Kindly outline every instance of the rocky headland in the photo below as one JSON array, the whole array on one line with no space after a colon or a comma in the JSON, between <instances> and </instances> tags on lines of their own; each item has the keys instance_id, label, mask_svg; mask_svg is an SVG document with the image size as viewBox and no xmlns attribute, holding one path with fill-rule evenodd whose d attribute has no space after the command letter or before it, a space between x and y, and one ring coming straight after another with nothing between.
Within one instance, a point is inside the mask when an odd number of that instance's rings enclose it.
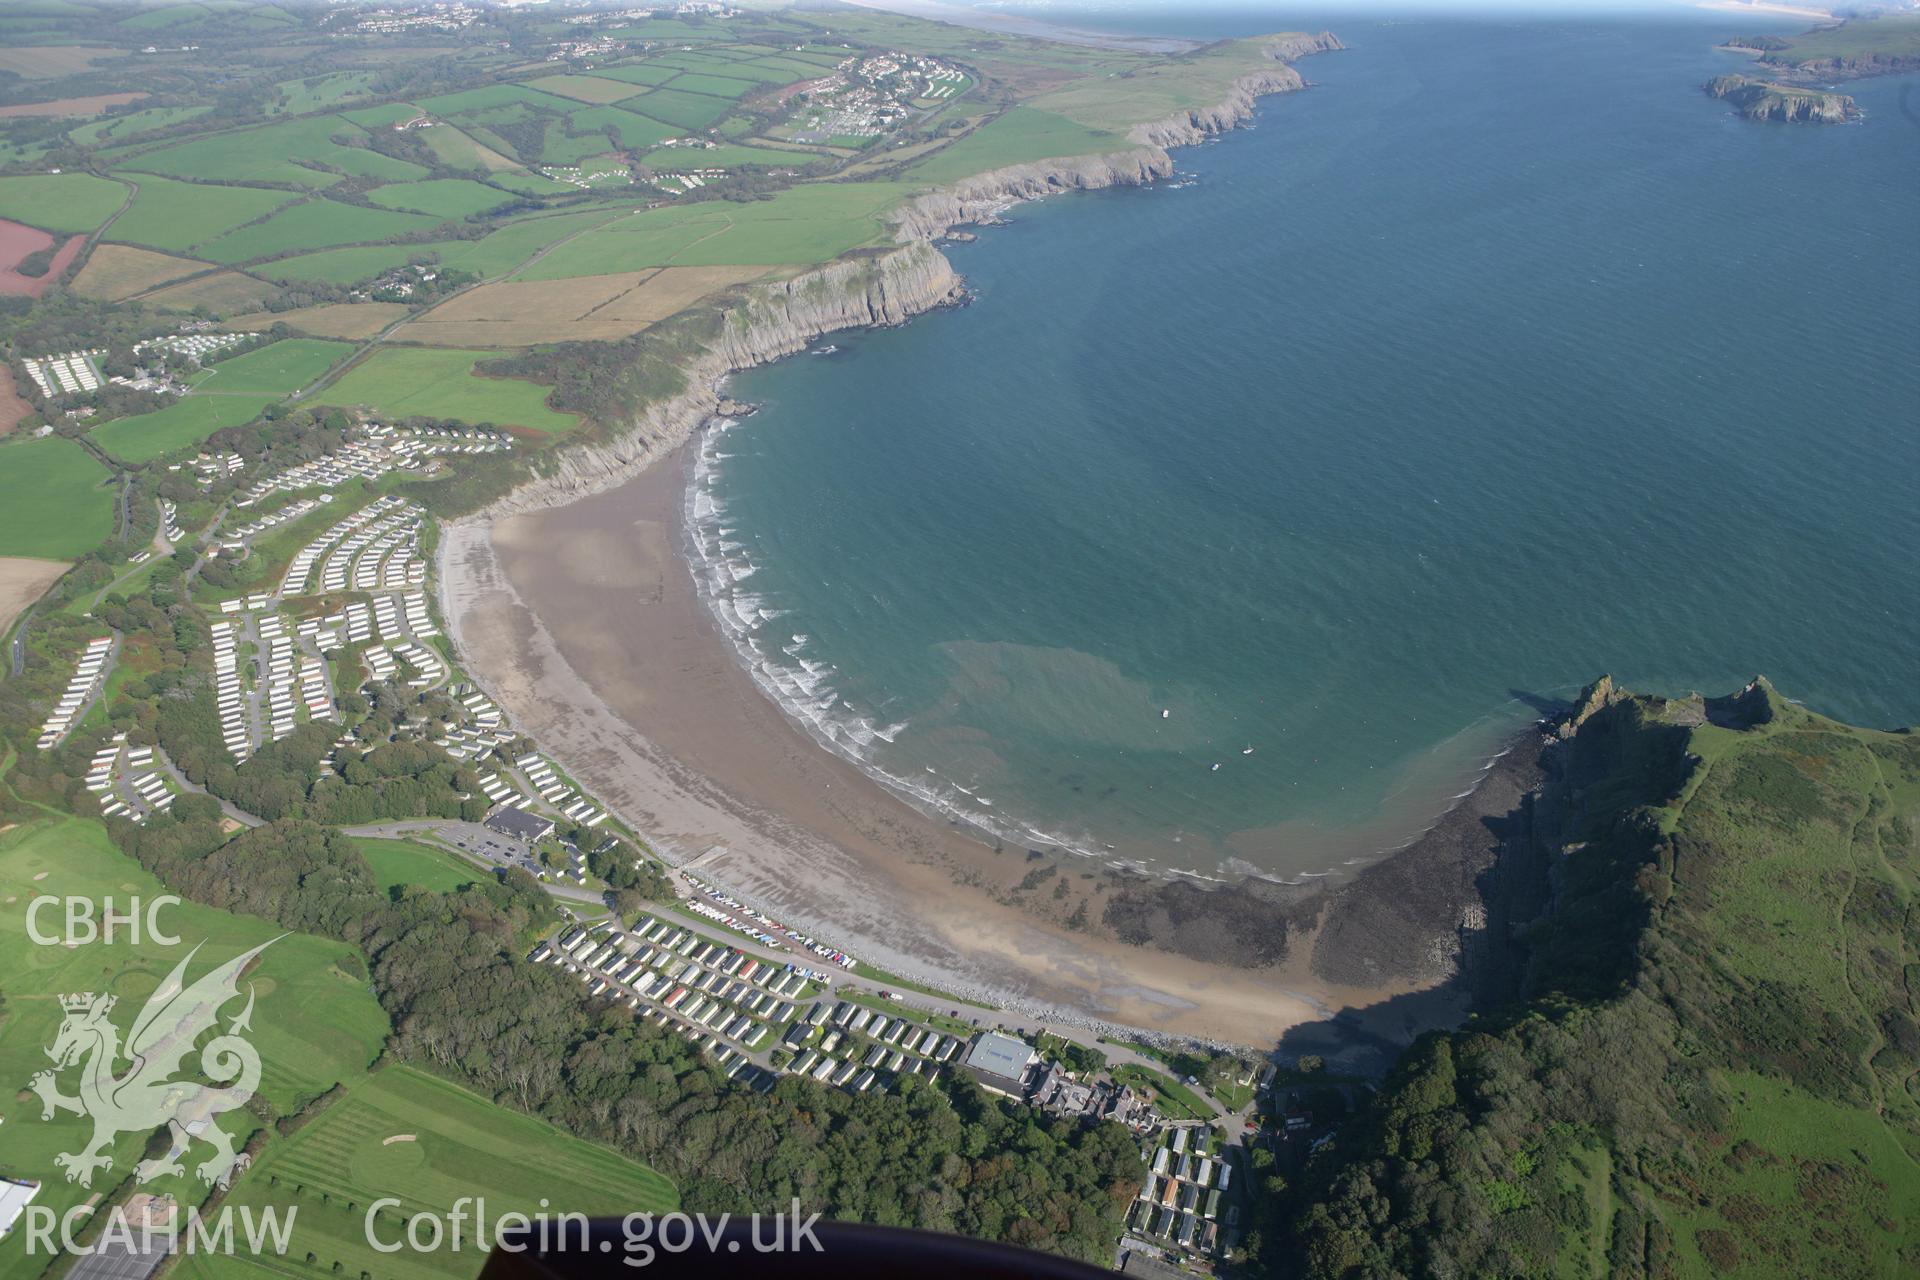
<instances>
[{"instance_id":1,"label":"rocky headland","mask_svg":"<svg viewBox=\"0 0 1920 1280\"><path fill-rule=\"evenodd\" d=\"M1752 120L1788 123L1846 123L1859 118L1861 114L1853 99L1845 94L1806 89L1759 80L1737 74L1716 77L1705 84L1704 90L1709 96L1728 101L1742 117Z\"/></svg>"}]
</instances>

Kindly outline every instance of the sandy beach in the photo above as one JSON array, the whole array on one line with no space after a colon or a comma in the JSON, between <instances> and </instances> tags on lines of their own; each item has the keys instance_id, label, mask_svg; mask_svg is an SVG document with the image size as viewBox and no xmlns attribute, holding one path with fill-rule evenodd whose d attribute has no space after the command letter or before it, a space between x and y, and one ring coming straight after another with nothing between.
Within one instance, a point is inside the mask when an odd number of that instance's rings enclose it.
<instances>
[{"instance_id":1,"label":"sandy beach","mask_svg":"<svg viewBox=\"0 0 1920 1280\"><path fill-rule=\"evenodd\" d=\"M1345 988L1312 977L1303 947L1282 966L1250 969L1119 942L1098 926L1105 902L1126 887L1093 869L1063 864L1072 895L1040 906L1013 901L1015 887L1036 865L1025 850L996 851L915 811L800 733L739 669L701 601L680 551L684 462L679 454L623 486L558 509L450 527L441 550L442 605L464 660L522 726L680 866L693 866L747 900L890 971L1017 1008L1248 1044L1269 1043L1288 1028L1398 992ZM1083 901L1091 926L1071 929L1061 922Z\"/></svg>"}]
</instances>

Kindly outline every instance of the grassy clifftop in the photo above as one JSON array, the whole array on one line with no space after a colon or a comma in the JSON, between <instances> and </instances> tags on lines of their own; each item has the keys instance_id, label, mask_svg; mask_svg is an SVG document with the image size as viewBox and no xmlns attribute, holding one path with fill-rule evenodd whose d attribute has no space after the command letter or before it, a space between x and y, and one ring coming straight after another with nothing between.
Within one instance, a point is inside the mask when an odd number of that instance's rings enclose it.
<instances>
[{"instance_id":1,"label":"grassy clifftop","mask_svg":"<svg viewBox=\"0 0 1920 1280\"><path fill-rule=\"evenodd\" d=\"M1552 907L1517 931L1525 998L1411 1050L1371 1108L1316 1158L1295 1193L1287 1252L1314 1276L1407 1274L1615 1276L1897 1275L1920 1269L1920 915L1920 738L1846 727L1787 702L1763 681L1728 699L1675 701L1624 694L1605 682L1591 691L1540 804L1557 810L1562 837L1551 854Z\"/></svg>"}]
</instances>

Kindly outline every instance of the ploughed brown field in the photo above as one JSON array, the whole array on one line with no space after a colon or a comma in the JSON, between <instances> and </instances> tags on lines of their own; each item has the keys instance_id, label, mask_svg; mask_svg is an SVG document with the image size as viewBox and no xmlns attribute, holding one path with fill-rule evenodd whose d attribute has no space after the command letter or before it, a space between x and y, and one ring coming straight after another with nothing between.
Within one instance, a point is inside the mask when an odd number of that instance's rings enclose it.
<instances>
[{"instance_id":1,"label":"ploughed brown field","mask_svg":"<svg viewBox=\"0 0 1920 1280\"><path fill-rule=\"evenodd\" d=\"M120 301L190 275L207 272L210 264L126 245L100 244L94 251L73 282L75 291L86 297L110 301Z\"/></svg>"},{"instance_id":2,"label":"ploughed brown field","mask_svg":"<svg viewBox=\"0 0 1920 1280\"><path fill-rule=\"evenodd\" d=\"M15 268L26 256L55 245L55 238L46 232L11 221L0 220L0 294L21 295L39 297L60 275L78 252L84 240L82 236L71 236L55 255L46 273L38 277L22 275Z\"/></svg>"},{"instance_id":3,"label":"ploughed brown field","mask_svg":"<svg viewBox=\"0 0 1920 1280\"><path fill-rule=\"evenodd\" d=\"M511 281L486 284L452 298L405 325L402 331L407 341L462 347L511 347L566 340L612 340L628 336L681 311L712 292L766 275L766 266L716 266L656 268L632 272L544 281Z\"/></svg>"},{"instance_id":4,"label":"ploughed brown field","mask_svg":"<svg viewBox=\"0 0 1920 1280\"><path fill-rule=\"evenodd\" d=\"M90 117L99 115L109 108L137 101L150 95L143 92L128 92L69 98L0 107L0 118L15 118Z\"/></svg>"},{"instance_id":5,"label":"ploughed brown field","mask_svg":"<svg viewBox=\"0 0 1920 1280\"><path fill-rule=\"evenodd\" d=\"M31 405L20 395L10 365L0 364L0 436L6 435L21 421L32 413Z\"/></svg>"},{"instance_id":6,"label":"ploughed brown field","mask_svg":"<svg viewBox=\"0 0 1920 1280\"><path fill-rule=\"evenodd\" d=\"M42 595L69 566L66 562L20 557L0 557L0 635L4 634L17 616Z\"/></svg>"}]
</instances>

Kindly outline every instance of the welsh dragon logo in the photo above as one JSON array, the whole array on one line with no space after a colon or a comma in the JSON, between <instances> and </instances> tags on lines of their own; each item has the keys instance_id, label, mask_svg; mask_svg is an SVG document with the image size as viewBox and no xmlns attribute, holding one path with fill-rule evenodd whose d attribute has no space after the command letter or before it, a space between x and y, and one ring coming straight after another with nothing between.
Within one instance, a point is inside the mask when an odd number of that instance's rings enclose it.
<instances>
[{"instance_id":1,"label":"welsh dragon logo","mask_svg":"<svg viewBox=\"0 0 1920 1280\"><path fill-rule=\"evenodd\" d=\"M181 1160L196 1140L212 1147L214 1153L194 1170L204 1183L225 1188L250 1160L216 1124L219 1114L244 1106L253 1096L261 1075L260 1055L241 1033L249 1031L255 996L249 986L245 1008L199 1050L199 1068L213 1083L175 1079L207 1030L218 1031L222 1006L239 997L238 976L276 938L238 956L186 986L183 978L198 946L182 960L152 994L123 1042L110 1019L117 997L84 993L60 997L65 1017L48 1055L56 1067L35 1074L30 1086L43 1102L43 1120L63 1110L93 1119L92 1140L81 1150L54 1157L69 1181L90 1187L95 1171L114 1166L110 1148L120 1134L170 1128L172 1145L165 1155L140 1161L135 1178L142 1183L185 1172ZM74 1066L81 1068L77 1096L61 1094L55 1077Z\"/></svg>"}]
</instances>

